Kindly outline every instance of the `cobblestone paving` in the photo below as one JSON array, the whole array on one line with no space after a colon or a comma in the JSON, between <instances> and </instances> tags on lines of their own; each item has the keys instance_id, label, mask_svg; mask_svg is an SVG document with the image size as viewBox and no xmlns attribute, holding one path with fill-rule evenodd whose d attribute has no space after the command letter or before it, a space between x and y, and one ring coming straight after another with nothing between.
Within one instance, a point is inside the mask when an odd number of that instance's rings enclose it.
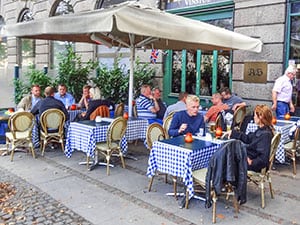
<instances>
[{"instance_id":1,"label":"cobblestone paving","mask_svg":"<svg viewBox=\"0 0 300 225\"><path fill-rule=\"evenodd\" d=\"M50 197L48 194L44 193L39 189L29 184L25 181L15 176L8 171L0 167L0 183L8 183L12 186L15 191L15 194L10 195L6 201L0 202L0 225L35 224L43 225L44 224L57 224L87 225L91 224L91 223L69 209L59 202Z\"/></svg>"}]
</instances>

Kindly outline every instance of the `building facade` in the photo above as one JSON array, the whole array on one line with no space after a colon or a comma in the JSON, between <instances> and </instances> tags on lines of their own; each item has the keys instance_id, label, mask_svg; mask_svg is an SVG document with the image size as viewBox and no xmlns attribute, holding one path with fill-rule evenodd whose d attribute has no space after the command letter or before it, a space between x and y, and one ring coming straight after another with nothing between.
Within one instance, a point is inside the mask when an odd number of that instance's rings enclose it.
<instances>
[{"instance_id":1,"label":"building facade","mask_svg":"<svg viewBox=\"0 0 300 225\"><path fill-rule=\"evenodd\" d=\"M229 52L221 51L214 51L208 52L199 50L165 51L159 51L157 62L153 66L157 67L156 82L163 90L163 98L168 104L177 101L178 92L185 91L199 95L203 106L208 105L211 94L223 86L228 86L237 94L243 98L253 106L260 103L265 103L271 105L271 92L275 79L283 74L284 70L289 63L299 64L299 39L300 33L298 24L300 20L300 1L284 0L229 0L165 0L159 1L146 0L138 2L151 6L158 7L168 12L193 19L199 20L259 39L263 42L263 49L261 53L257 53L235 50ZM12 82L18 65L21 79L23 74L31 63L35 64L38 69L48 68L49 74L55 74L57 62L56 56L64 44L60 42L37 40L24 40L2 37L0 52L0 94L5 97L0 100L0 108L14 106L13 99L14 88ZM93 10L108 7L112 4L123 2L122 0L109 1L101 0L96 1L88 0L80 1L76 0L24 1L1 0L0 11L0 24L8 24L70 13ZM100 62L110 64L118 54L115 50L109 50L102 46L79 43L74 43L74 49L82 55L85 60L97 58ZM149 62L150 53L141 50L137 52L143 62ZM122 49L123 63L127 63L129 59L129 51ZM297 94L297 80L295 80L295 94Z\"/></svg>"}]
</instances>

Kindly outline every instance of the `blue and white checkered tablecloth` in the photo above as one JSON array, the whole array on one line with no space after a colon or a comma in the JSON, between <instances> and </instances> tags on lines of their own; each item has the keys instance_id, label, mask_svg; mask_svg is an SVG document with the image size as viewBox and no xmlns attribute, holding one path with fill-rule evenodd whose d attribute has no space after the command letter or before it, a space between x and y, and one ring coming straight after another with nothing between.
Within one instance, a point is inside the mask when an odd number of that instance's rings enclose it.
<instances>
[{"instance_id":1,"label":"blue and white checkered tablecloth","mask_svg":"<svg viewBox=\"0 0 300 225\"><path fill-rule=\"evenodd\" d=\"M127 140L130 141L140 139L144 140L145 138L146 140L146 133L148 125L148 120L144 119L136 118L129 118L127 122L127 129L125 135Z\"/></svg>"},{"instance_id":2,"label":"blue and white checkered tablecloth","mask_svg":"<svg viewBox=\"0 0 300 225\"><path fill-rule=\"evenodd\" d=\"M202 143L209 143L202 140L198 140L194 139L193 146L194 151L189 149L184 145L191 145L187 144L180 145L176 144L171 144L173 139L176 143L176 139L184 138L183 136L179 136L174 138L168 139L170 143L166 143L162 141L158 141L154 142L149 158L148 163L147 176L150 177L154 176L156 171L158 171L172 175L172 176L181 177L186 187L189 192L189 196L192 197L194 194L192 171L195 170L207 167L210 159L213 154L222 144L211 143L206 146ZM196 147L199 146L199 148Z\"/></svg>"},{"instance_id":3,"label":"blue and white checkered tablecloth","mask_svg":"<svg viewBox=\"0 0 300 225\"><path fill-rule=\"evenodd\" d=\"M281 134L281 138L277 149L275 157L278 162L283 163L285 162L285 157L284 144L289 141L290 141L289 136L289 131L290 129L293 125L294 124L290 122L278 121L277 122L277 123L274 127L276 131L277 132ZM255 132L256 128L257 130L257 125L254 123L249 123L246 130L246 134L248 134L250 132Z\"/></svg>"},{"instance_id":4,"label":"blue and white checkered tablecloth","mask_svg":"<svg viewBox=\"0 0 300 225\"><path fill-rule=\"evenodd\" d=\"M107 130L109 126L109 122L104 125L96 126L75 122L71 122L69 127L68 130L65 149L65 154L68 158L71 157L72 153L75 149L81 151L85 152L88 156L93 158L94 156L94 151L96 147L96 143L98 142L102 142L106 141L106 136ZM121 141L121 150L123 154L126 154L127 152L128 147L126 137L123 137Z\"/></svg>"}]
</instances>

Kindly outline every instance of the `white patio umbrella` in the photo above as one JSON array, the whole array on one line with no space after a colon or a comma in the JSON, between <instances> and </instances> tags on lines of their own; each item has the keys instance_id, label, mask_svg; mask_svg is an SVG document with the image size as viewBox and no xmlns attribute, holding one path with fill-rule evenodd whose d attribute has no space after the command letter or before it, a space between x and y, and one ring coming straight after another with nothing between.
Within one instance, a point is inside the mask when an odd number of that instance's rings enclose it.
<instances>
[{"instance_id":1,"label":"white patio umbrella","mask_svg":"<svg viewBox=\"0 0 300 225\"><path fill-rule=\"evenodd\" d=\"M54 40L103 44L107 46L121 46L130 48L131 58L129 85L129 97L128 102L129 114L130 118L132 114L133 84L133 79L135 52L135 48L143 47L147 48L180 50L184 49L219 50L227 50L238 49L256 52L260 52L262 47L262 41L205 23L172 14L131 1L119 4L107 9L103 9L80 13L69 14L60 16L47 18L9 25L4 26L1 32L1 36L37 39Z\"/></svg>"}]
</instances>

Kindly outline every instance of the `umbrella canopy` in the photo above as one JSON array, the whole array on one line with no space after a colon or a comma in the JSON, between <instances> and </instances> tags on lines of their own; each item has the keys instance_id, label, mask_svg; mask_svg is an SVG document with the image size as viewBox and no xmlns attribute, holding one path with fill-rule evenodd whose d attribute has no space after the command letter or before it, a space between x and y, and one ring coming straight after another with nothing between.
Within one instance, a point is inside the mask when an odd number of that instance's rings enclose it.
<instances>
[{"instance_id":1,"label":"umbrella canopy","mask_svg":"<svg viewBox=\"0 0 300 225\"><path fill-rule=\"evenodd\" d=\"M35 39L58 40L63 41L82 42L98 44L103 44L109 46L123 46L131 49L131 58L129 86L129 103L132 103L133 89L133 69L135 48L144 47L144 48L167 49L180 50L184 49L219 50L229 50L236 49L260 52L262 47L262 41L202 22L186 18L165 12L158 9L142 5L136 2L125 2L110 8L97 10L81 13L70 14L27 22L4 26L1 32L1 36L6 36ZM132 116L132 107L129 105L129 116Z\"/></svg>"}]
</instances>

